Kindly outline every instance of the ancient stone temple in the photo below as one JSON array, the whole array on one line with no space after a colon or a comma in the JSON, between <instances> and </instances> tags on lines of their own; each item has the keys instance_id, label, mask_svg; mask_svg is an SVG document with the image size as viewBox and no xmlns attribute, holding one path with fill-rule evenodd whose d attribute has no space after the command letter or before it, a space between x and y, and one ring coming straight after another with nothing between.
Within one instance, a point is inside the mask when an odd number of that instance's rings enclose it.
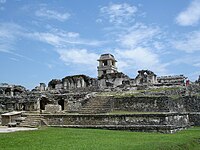
<instances>
[{"instance_id":1,"label":"ancient stone temple","mask_svg":"<svg viewBox=\"0 0 200 150\"><path fill-rule=\"evenodd\" d=\"M42 83L30 91L23 87L18 85L0 84L0 113L6 112L17 111L23 112L22 116L26 118L23 120L19 117L11 121L17 122L19 126L38 126L42 125L53 126L91 128L99 128L116 129L140 131L157 131L167 133L171 133L188 127L192 124L196 125L200 125L200 98L198 95L200 87L199 84L200 79L196 83L192 88L184 86L186 77L182 75L157 77L155 73L149 70L139 70L138 74L135 78L131 78L127 75L117 70L116 63L117 61L112 54L102 54L98 60L99 64L97 67L98 77L94 78L84 75L75 75L67 76L61 79L52 79L48 84ZM193 91L188 95L187 94L189 89Z\"/></svg>"},{"instance_id":2,"label":"ancient stone temple","mask_svg":"<svg viewBox=\"0 0 200 150\"><path fill-rule=\"evenodd\" d=\"M100 76L111 73L116 73L117 71L116 62L117 62L112 54L102 54L98 60L99 62L99 66L97 67L98 69L98 77L102 77Z\"/></svg>"}]
</instances>

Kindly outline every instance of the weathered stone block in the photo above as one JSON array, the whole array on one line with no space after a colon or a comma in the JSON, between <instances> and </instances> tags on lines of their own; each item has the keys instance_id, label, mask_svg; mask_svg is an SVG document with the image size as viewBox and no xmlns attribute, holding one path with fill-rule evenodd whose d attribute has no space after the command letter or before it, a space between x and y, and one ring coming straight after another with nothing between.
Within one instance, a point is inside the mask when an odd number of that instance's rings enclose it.
<instances>
[{"instance_id":1,"label":"weathered stone block","mask_svg":"<svg viewBox=\"0 0 200 150\"><path fill-rule=\"evenodd\" d=\"M45 105L45 112L48 113L57 113L62 111L62 109L60 105L47 104L49 105Z\"/></svg>"}]
</instances>

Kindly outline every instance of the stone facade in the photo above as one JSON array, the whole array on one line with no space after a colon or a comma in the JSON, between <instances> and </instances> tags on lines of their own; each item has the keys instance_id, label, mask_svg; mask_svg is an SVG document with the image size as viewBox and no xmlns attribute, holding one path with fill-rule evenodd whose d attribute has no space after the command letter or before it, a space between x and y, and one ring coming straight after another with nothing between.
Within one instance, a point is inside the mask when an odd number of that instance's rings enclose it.
<instances>
[{"instance_id":1,"label":"stone facade","mask_svg":"<svg viewBox=\"0 0 200 150\"><path fill-rule=\"evenodd\" d=\"M62 79L63 87L63 89L69 90L70 89L82 88L93 87L91 86L96 87L97 85L97 80L94 78L89 77L84 75L77 75L73 76L68 76Z\"/></svg>"},{"instance_id":2,"label":"stone facade","mask_svg":"<svg viewBox=\"0 0 200 150\"><path fill-rule=\"evenodd\" d=\"M99 76L98 83L99 87L104 88L114 88L123 84L126 82L130 82L130 78L126 75L121 72L117 72L115 73L111 73L105 74L100 77Z\"/></svg>"},{"instance_id":3,"label":"stone facade","mask_svg":"<svg viewBox=\"0 0 200 150\"><path fill-rule=\"evenodd\" d=\"M116 62L117 62L112 54L102 54L98 60L99 62L99 66L97 67L98 69L98 77L101 77L103 75L112 73L116 73L117 71Z\"/></svg>"},{"instance_id":4,"label":"stone facade","mask_svg":"<svg viewBox=\"0 0 200 150\"><path fill-rule=\"evenodd\" d=\"M166 133L173 133L179 130L186 128L190 125L189 120L188 114L186 113L169 113L163 114L159 113L161 114L132 114L110 115L103 114L77 115L43 115L46 121L49 126L77 128L96 128L124 130L145 131L150 131Z\"/></svg>"},{"instance_id":5,"label":"stone facade","mask_svg":"<svg viewBox=\"0 0 200 150\"><path fill-rule=\"evenodd\" d=\"M156 73L155 75L152 71L148 70L139 70L138 73L137 77L135 79L135 84L138 85L152 85L156 83L157 83L157 78Z\"/></svg>"},{"instance_id":6,"label":"stone facade","mask_svg":"<svg viewBox=\"0 0 200 150\"><path fill-rule=\"evenodd\" d=\"M130 97L114 98L114 103L113 110L119 111L138 112L186 112L186 107L188 106L185 106L183 101L181 99L177 99L175 102L172 98L165 96L159 96L161 97L155 96L150 96L152 97L145 96L141 96L137 97L134 96Z\"/></svg>"},{"instance_id":7,"label":"stone facade","mask_svg":"<svg viewBox=\"0 0 200 150\"><path fill-rule=\"evenodd\" d=\"M58 113L62 111L61 105L58 105L48 104L46 105L45 106L45 111L43 112L48 113L49 113L53 114Z\"/></svg>"},{"instance_id":8,"label":"stone facade","mask_svg":"<svg viewBox=\"0 0 200 150\"><path fill-rule=\"evenodd\" d=\"M185 81L187 78L183 75L175 75L173 76L165 76L159 77L157 78L158 82L159 83L163 85L171 86L175 85L173 86L178 85L185 86Z\"/></svg>"},{"instance_id":9,"label":"stone facade","mask_svg":"<svg viewBox=\"0 0 200 150\"><path fill-rule=\"evenodd\" d=\"M26 88L20 85L10 85L5 83L1 83L3 84L0 84L0 95L9 96L17 96L21 94L26 91Z\"/></svg>"}]
</instances>

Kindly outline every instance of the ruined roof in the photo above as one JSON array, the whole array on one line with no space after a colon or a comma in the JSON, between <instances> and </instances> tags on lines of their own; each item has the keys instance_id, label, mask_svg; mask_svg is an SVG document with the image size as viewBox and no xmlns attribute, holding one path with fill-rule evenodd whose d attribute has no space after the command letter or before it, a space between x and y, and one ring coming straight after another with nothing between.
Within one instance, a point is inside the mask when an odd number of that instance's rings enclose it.
<instances>
[{"instance_id":1,"label":"ruined roof","mask_svg":"<svg viewBox=\"0 0 200 150\"><path fill-rule=\"evenodd\" d=\"M139 73L143 74L146 73L148 75L156 75L153 71L147 70L139 70L138 73L141 74Z\"/></svg>"},{"instance_id":2,"label":"ruined roof","mask_svg":"<svg viewBox=\"0 0 200 150\"><path fill-rule=\"evenodd\" d=\"M48 87L49 86L53 84L61 84L63 82L59 79L53 79L48 83Z\"/></svg>"},{"instance_id":3,"label":"ruined roof","mask_svg":"<svg viewBox=\"0 0 200 150\"><path fill-rule=\"evenodd\" d=\"M159 79L163 79L161 80L166 79L184 79L188 78L183 75L173 75L171 76L163 76L157 78Z\"/></svg>"},{"instance_id":4,"label":"ruined roof","mask_svg":"<svg viewBox=\"0 0 200 150\"><path fill-rule=\"evenodd\" d=\"M98 60L96 61L107 60L115 60L113 61L117 62L114 57L113 55L108 53L109 54L102 54Z\"/></svg>"},{"instance_id":5,"label":"ruined roof","mask_svg":"<svg viewBox=\"0 0 200 150\"><path fill-rule=\"evenodd\" d=\"M103 79L104 78L108 79L121 78L130 78L128 76L121 72L117 72L113 73L110 73L104 74L100 77L97 79Z\"/></svg>"},{"instance_id":6,"label":"ruined roof","mask_svg":"<svg viewBox=\"0 0 200 150\"><path fill-rule=\"evenodd\" d=\"M72 78L70 79L75 78L85 78L83 79L87 78L91 78L90 77L82 74L78 75L67 76L65 77L61 80L65 79L69 79Z\"/></svg>"}]
</instances>

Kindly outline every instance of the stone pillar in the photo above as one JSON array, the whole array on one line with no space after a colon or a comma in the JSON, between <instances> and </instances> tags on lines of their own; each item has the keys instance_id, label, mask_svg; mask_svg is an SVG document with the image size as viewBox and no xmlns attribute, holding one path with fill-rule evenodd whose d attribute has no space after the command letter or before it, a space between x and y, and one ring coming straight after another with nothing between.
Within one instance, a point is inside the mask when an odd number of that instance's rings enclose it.
<instances>
[{"instance_id":1,"label":"stone pillar","mask_svg":"<svg viewBox=\"0 0 200 150\"><path fill-rule=\"evenodd\" d=\"M15 89L11 88L10 96L14 97L12 96L14 96L14 90Z\"/></svg>"},{"instance_id":2,"label":"stone pillar","mask_svg":"<svg viewBox=\"0 0 200 150\"><path fill-rule=\"evenodd\" d=\"M108 66L112 66L112 60L107 60L107 62Z\"/></svg>"},{"instance_id":3,"label":"stone pillar","mask_svg":"<svg viewBox=\"0 0 200 150\"><path fill-rule=\"evenodd\" d=\"M103 62L101 61L99 61L99 67L102 67L103 66Z\"/></svg>"},{"instance_id":4,"label":"stone pillar","mask_svg":"<svg viewBox=\"0 0 200 150\"><path fill-rule=\"evenodd\" d=\"M46 86L45 83L40 83L40 91L45 91Z\"/></svg>"}]
</instances>

